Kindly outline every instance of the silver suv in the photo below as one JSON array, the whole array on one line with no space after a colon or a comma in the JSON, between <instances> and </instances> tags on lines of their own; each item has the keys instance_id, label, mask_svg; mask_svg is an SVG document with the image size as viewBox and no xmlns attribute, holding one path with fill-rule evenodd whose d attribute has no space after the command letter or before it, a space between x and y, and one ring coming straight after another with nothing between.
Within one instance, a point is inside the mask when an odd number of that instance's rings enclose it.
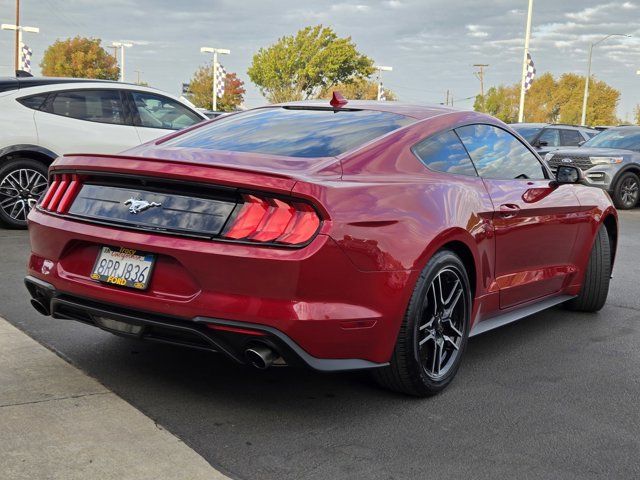
<instances>
[{"instance_id":1,"label":"silver suv","mask_svg":"<svg viewBox=\"0 0 640 480\"><path fill-rule=\"evenodd\" d=\"M509 125L518 133L542 156L550 151L565 147L577 147L590 139L599 133L598 130L586 127L562 124L530 123L518 123Z\"/></svg>"},{"instance_id":2,"label":"silver suv","mask_svg":"<svg viewBox=\"0 0 640 480\"><path fill-rule=\"evenodd\" d=\"M610 194L618 209L630 209L637 205L640 194L640 126L623 126L609 129L599 134L577 148L573 149L560 149L547 153L544 158L554 173L559 165L573 165L582 169L589 184L607 190Z\"/></svg>"}]
</instances>

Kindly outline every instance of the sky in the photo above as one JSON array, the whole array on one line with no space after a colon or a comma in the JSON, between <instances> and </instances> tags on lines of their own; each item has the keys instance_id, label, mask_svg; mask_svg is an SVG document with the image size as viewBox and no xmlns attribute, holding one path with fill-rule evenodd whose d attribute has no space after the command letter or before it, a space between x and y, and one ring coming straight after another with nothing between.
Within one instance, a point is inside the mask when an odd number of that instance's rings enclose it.
<instances>
[{"instance_id":1,"label":"sky","mask_svg":"<svg viewBox=\"0 0 640 480\"><path fill-rule=\"evenodd\" d=\"M372 1L308 0L125 0L22 0L22 25L40 27L40 34L25 34L25 41L33 50L34 73L39 74L38 65L47 46L56 40L78 35L99 38L106 44L119 40L131 41L135 45L126 52L126 80L135 82L138 69L144 82L176 95L198 67L211 59L199 51L201 46L231 49L231 54L220 59L227 71L237 72L247 88L246 106L261 106L265 101L246 73L254 54L261 48L308 25L322 24L333 28L341 36L350 36L360 50L380 65L393 66L393 71L383 73L385 87L391 88L404 103L438 103L444 101L447 89L451 91L456 107L469 110L480 87L473 64L486 64L485 86L519 82L522 66L527 0L376 0ZM589 45L610 33L630 34L631 38L613 37L594 48L593 74L623 92L617 114L622 120L631 119L634 106L640 102L640 22L640 0L602 1L576 0L534 0L530 49L538 74L549 71L556 75L566 72L585 74ZM13 32L0 31L0 75L12 74ZM14 0L0 0L0 23L14 23Z\"/></svg>"}]
</instances>

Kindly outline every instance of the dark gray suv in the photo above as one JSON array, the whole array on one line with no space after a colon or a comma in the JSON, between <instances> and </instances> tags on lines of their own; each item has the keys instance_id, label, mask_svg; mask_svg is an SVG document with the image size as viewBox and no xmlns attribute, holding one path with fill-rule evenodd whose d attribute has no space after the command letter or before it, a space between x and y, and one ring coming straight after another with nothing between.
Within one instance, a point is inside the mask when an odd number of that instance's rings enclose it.
<instances>
[{"instance_id":1,"label":"dark gray suv","mask_svg":"<svg viewBox=\"0 0 640 480\"><path fill-rule=\"evenodd\" d=\"M589 184L608 190L617 208L622 209L630 209L637 205L640 194L640 126L627 126L608 129L594 137L576 149L560 149L547 153L544 158L554 173L559 165L573 165L582 169Z\"/></svg>"},{"instance_id":2,"label":"dark gray suv","mask_svg":"<svg viewBox=\"0 0 640 480\"><path fill-rule=\"evenodd\" d=\"M576 147L587 141L599 133L599 131L591 128L573 125L538 123L516 123L509 126L520 134L542 157L550 151L565 147Z\"/></svg>"}]
</instances>

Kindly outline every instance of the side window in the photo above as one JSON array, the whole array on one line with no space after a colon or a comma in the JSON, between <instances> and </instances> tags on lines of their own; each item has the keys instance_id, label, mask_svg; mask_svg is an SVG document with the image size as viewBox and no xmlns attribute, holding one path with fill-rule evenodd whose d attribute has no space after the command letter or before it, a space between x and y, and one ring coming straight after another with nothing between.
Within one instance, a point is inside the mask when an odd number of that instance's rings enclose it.
<instances>
[{"instance_id":1,"label":"side window","mask_svg":"<svg viewBox=\"0 0 640 480\"><path fill-rule=\"evenodd\" d=\"M431 137L415 145L412 150L425 166L432 170L448 173L478 176L468 155L458 137L453 131L448 131Z\"/></svg>"},{"instance_id":2,"label":"side window","mask_svg":"<svg viewBox=\"0 0 640 480\"><path fill-rule=\"evenodd\" d=\"M122 125L125 124L123 108L119 92L116 90L76 90L57 93L51 102L49 109L49 113L76 119L101 123Z\"/></svg>"},{"instance_id":3,"label":"side window","mask_svg":"<svg viewBox=\"0 0 640 480\"><path fill-rule=\"evenodd\" d=\"M545 179L546 175L542 165L531 151L524 146L517 138L504 130L490 125L478 124L462 127L455 130L469 153L478 172L481 177L492 179Z\"/></svg>"},{"instance_id":4,"label":"side window","mask_svg":"<svg viewBox=\"0 0 640 480\"><path fill-rule=\"evenodd\" d=\"M203 120L198 115L179 103L171 99L162 96L144 92L131 92L135 107L134 111L137 115L134 121L137 126L153 128L178 130L195 124Z\"/></svg>"},{"instance_id":5,"label":"side window","mask_svg":"<svg viewBox=\"0 0 640 480\"><path fill-rule=\"evenodd\" d=\"M557 147L561 146L560 137L560 130L553 128L544 129L537 142L546 142L546 146L553 147ZM542 146L544 144L538 143Z\"/></svg>"},{"instance_id":6,"label":"side window","mask_svg":"<svg viewBox=\"0 0 640 480\"><path fill-rule=\"evenodd\" d=\"M565 129L561 131L561 137L562 141L561 146L578 146L585 140L580 133L575 130L571 130Z\"/></svg>"}]
</instances>

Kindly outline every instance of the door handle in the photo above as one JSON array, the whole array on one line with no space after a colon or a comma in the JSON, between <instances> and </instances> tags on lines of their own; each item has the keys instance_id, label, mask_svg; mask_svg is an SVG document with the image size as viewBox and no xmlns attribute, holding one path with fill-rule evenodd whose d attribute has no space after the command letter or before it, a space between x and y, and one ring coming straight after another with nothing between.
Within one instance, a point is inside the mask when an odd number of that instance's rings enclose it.
<instances>
[{"instance_id":1,"label":"door handle","mask_svg":"<svg viewBox=\"0 0 640 480\"><path fill-rule=\"evenodd\" d=\"M518 205L509 203L510 204L504 204L500 205L499 210L502 217L507 218L511 218L517 215L517 214L520 210L520 207Z\"/></svg>"}]
</instances>

